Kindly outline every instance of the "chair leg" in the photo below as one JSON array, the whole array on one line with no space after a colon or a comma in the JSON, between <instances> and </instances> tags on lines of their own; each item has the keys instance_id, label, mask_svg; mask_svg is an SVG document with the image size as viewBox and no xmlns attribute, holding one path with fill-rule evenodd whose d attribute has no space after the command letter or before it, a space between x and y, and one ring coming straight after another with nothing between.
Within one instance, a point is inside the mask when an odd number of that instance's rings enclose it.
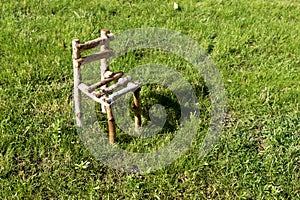
<instances>
[{"instance_id":1,"label":"chair leg","mask_svg":"<svg viewBox=\"0 0 300 200\"><path fill-rule=\"evenodd\" d=\"M111 105L107 105L106 107L107 119L108 123L109 135L109 141L112 145L115 141L115 122L112 112Z\"/></svg>"},{"instance_id":2,"label":"chair leg","mask_svg":"<svg viewBox=\"0 0 300 200\"><path fill-rule=\"evenodd\" d=\"M82 124L82 119L81 102L81 91L77 88L79 87L75 85L74 88L74 98L75 112L76 124L78 127L82 127L83 123Z\"/></svg>"},{"instance_id":3,"label":"chair leg","mask_svg":"<svg viewBox=\"0 0 300 200\"><path fill-rule=\"evenodd\" d=\"M78 87L81 82L80 64L78 61L78 60L80 57L80 52L77 47L77 45L81 42L77 39L74 39L72 42L72 47L73 51L72 55L73 61L74 82L74 104L75 110L76 124L78 127L82 127L82 122L81 103L81 92L79 88Z\"/></svg>"},{"instance_id":4,"label":"chair leg","mask_svg":"<svg viewBox=\"0 0 300 200\"><path fill-rule=\"evenodd\" d=\"M133 95L134 105L135 122L135 130L138 132L140 130L141 124L141 110L140 106L139 97L140 88L138 88L138 89L134 91Z\"/></svg>"}]
</instances>

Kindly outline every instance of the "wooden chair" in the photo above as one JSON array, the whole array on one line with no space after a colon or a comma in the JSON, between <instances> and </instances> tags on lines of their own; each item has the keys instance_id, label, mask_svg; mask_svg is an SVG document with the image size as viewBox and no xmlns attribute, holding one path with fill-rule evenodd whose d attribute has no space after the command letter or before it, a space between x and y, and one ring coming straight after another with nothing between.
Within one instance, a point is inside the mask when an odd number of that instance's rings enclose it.
<instances>
[{"instance_id":1,"label":"wooden chair","mask_svg":"<svg viewBox=\"0 0 300 200\"><path fill-rule=\"evenodd\" d=\"M114 56L114 51L109 48L109 43L114 39L114 35L109 32L109 30L103 29L101 32L101 37L95 39L81 44L77 38L72 41L72 54L74 77L74 97L76 124L79 128L83 126L81 103L81 98L82 92L96 102L100 103L102 108L102 113L106 112L109 132L109 142L114 144L115 138L115 122L112 110L112 104L116 99L129 92L133 92L135 120L135 128L139 129L141 125L141 117L139 101L139 94L141 83L136 83L131 81L131 77L129 76L122 78L123 72L112 73L109 69L109 59L107 58ZM101 60L100 70L101 68L101 80L95 84L87 85L82 82L80 69L82 65ZM92 49L99 46L101 47L100 52L95 53L81 58L81 53L87 50ZM116 83L110 86L107 85L114 80ZM123 88L117 91L115 91L120 88ZM100 88L100 90L96 89Z\"/></svg>"}]
</instances>

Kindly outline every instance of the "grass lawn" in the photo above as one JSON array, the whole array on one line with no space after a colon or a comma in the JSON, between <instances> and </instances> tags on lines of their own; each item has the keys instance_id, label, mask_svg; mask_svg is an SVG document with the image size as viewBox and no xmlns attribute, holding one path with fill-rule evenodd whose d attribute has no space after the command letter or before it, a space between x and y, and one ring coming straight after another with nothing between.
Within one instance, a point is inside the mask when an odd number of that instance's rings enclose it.
<instances>
[{"instance_id":1,"label":"grass lawn","mask_svg":"<svg viewBox=\"0 0 300 200\"><path fill-rule=\"evenodd\" d=\"M299 0L236 0L232 1L218 0L185 0L177 2L181 9L174 10L172 1L126 1L102 0L78 1L56 0L46 1L31 0L15 1L1 0L0 33L0 199L7 199L195 199L300 199L300 114L299 110L300 94L300 6ZM199 125L199 133L193 141L190 150L166 168L144 174L135 174L112 169L96 160L84 146L76 131L73 110L73 74L71 52L71 41L75 38L85 41L98 37L101 29L106 28L117 34L130 29L143 27L158 27L177 31L192 38L210 54L222 77L226 90L227 111L223 131L217 143L209 154L203 158L199 158L202 136L206 134L209 123L209 111L211 105L207 94L197 86L204 88L204 82L192 72L189 64L167 53L155 51L141 51L129 53L111 64L111 69L128 71L133 67L151 62L165 64L172 67L182 74L194 87L200 103L201 117L202 121ZM162 144L176 126L176 111L168 113L175 119L168 122L168 129L147 141L135 139L122 142L123 135L118 134L119 145L130 151L149 151L157 144ZM147 108L156 103L155 95L158 88L154 86L146 86L141 93L143 107ZM168 91L161 89L161 97L171 95ZM99 117L99 122L105 123L104 118ZM147 110L143 110L143 115L147 118Z\"/></svg>"}]
</instances>

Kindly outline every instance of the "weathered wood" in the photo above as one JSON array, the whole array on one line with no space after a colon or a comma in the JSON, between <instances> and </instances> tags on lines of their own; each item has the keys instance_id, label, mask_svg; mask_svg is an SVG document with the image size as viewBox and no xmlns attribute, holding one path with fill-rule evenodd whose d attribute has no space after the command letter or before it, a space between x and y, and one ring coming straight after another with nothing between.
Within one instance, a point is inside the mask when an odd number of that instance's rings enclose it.
<instances>
[{"instance_id":1,"label":"weathered wood","mask_svg":"<svg viewBox=\"0 0 300 200\"><path fill-rule=\"evenodd\" d=\"M117 83L106 88L101 89L99 92L95 92L94 95L99 98L100 97L104 95L108 94L112 92L116 89L120 87L124 87L131 81L131 77L130 76L126 76L128 77L120 78Z\"/></svg>"},{"instance_id":2,"label":"weathered wood","mask_svg":"<svg viewBox=\"0 0 300 200\"><path fill-rule=\"evenodd\" d=\"M140 87L134 91L133 96L134 105L135 125L135 130L138 131L140 130L141 126L141 111L139 99Z\"/></svg>"},{"instance_id":3,"label":"weathered wood","mask_svg":"<svg viewBox=\"0 0 300 200\"><path fill-rule=\"evenodd\" d=\"M79 90L85 94L96 102L100 103L101 105L102 103L102 101L93 94L94 93L89 92L89 86L88 86L83 83L81 83L81 85L80 83L78 87L79 89Z\"/></svg>"},{"instance_id":4,"label":"weathered wood","mask_svg":"<svg viewBox=\"0 0 300 200\"><path fill-rule=\"evenodd\" d=\"M120 97L130 92L132 92L139 88L140 86L140 84L138 83L129 82L126 87L108 96L110 97L107 98L107 102L111 103L112 102L119 98Z\"/></svg>"},{"instance_id":5,"label":"weathered wood","mask_svg":"<svg viewBox=\"0 0 300 200\"><path fill-rule=\"evenodd\" d=\"M101 58L101 63L100 67L101 71L101 78L102 78L101 80L105 79L104 75L107 70L108 72L109 68L109 63L108 58L103 58L102 60ZM109 38L109 34L110 34L109 30L105 29L101 30L101 38L105 38L105 39ZM106 42L101 45L101 52L104 51L109 50L109 40L106 41Z\"/></svg>"},{"instance_id":6,"label":"weathered wood","mask_svg":"<svg viewBox=\"0 0 300 200\"><path fill-rule=\"evenodd\" d=\"M104 73L103 78L103 79L107 79L112 77L114 73L108 70Z\"/></svg>"},{"instance_id":7,"label":"weathered wood","mask_svg":"<svg viewBox=\"0 0 300 200\"><path fill-rule=\"evenodd\" d=\"M95 61L102 59L108 59L108 58L113 56L114 55L114 51L112 50L106 50L96 53L83 57L80 58L76 61L82 65L88 64Z\"/></svg>"},{"instance_id":8,"label":"weathered wood","mask_svg":"<svg viewBox=\"0 0 300 200\"><path fill-rule=\"evenodd\" d=\"M80 63L77 61L80 57L80 53L78 50L77 45L81 42L77 39L74 39L72 42L72 52L73 64L74 82L74 101L75 113L76 123L78 127L82 127L82 122L81 103L81 93L79 88L78 87L81 82Z\"/></svg>"},{"instance_id":9,"label":"weathered wood","mask_svg":"<svg viewBox=\"0 0 300 200\"><path fill-rule=\"evenodd\" d=\"M109 141L112 145L115 141L115 121L113 115L111 106L113 105L107 105L106 107L105 105L107 115L107 119L109 132Z\"/></svg>"},{"instance_id":10,"label":"weathered wood","mask_svg":"<svg viewBox=\"0 0 300 200\"><path fill-rule=\"evenodd\" d=\"M111 34L107 35L110 36L105 38L100 37L90 41L86 42L82 44L77 44L77 48L79 52L82 52L96 47L104 44L108 41L106 40L112 41L114 38L115 37Z\"/></svg>"},{"instance_id":11,"label":"weathered wood","mask_svg":"<svg viewBox=\"0 0 300 200\"><path fill-rule=\"evenodd\" d=\"M102 111L106 111L107 115L108 124L109 134L109 141L112 145L114 143L115 139L115 123L111 107L111 105L107 105L109 106L102 106ZM109 70L109 62L108 58L104 58L99 62L101 63L100 67L101 73L101 80L104 80L110 76ZM104 38L110 38L110 31L106 29L102 29L104 30L101 30L101 37ZM109 40L102 45L101 46L101 51L104 51L109 49L109 44L110 40ZM105 88L106 90L106 85L102 86L103 91ZM112 89L114 88L112 87L111 87ZM119 78L119 80L118 83L120 80Z\"/></svg>"},{"instance_id":12,"label":"weathered wood","mask_svg":"<svg viewBox=\"0 0 300 200\"><path fill-rule=\"evenodd\" d=\"M107 78L107 73L109 70L109 62L108 58L104 58L100 60L100 62L101 80L103 80ZM101 38L105 38L108 39L110 36L110 31L106 29L102 29L101 32ZM109 44L110 40L106 40L107 41L103 43L100 48L102 52L109 49ZM106 111L105 107L103 105L101 108L103 113L107 112ZM108 86L104 85L100 88L103 89L104 89ZM102 93L101 97L103 95Z\"/></svg>"},{"instance_id":13,"label":"weathered wood","mask_svg":"<svg viewBox=\"0 0 300 200\"><path fill-rule=\"evenodd\" d=\"M120 72L113 74L113 76L109 78L107 78L103 80L88 87L88 91L91 92L98 88L100 88L100 87L109 83L122 77L123 73L124 72Z\"/></svg>"}]
</instances>

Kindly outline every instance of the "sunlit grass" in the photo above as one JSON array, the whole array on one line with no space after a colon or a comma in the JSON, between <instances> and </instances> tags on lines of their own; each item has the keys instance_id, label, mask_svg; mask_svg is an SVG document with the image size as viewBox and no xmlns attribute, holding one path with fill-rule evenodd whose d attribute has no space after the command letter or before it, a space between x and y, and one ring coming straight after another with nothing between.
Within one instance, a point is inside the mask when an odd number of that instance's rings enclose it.
<instances>
[{"instance_id":1,"label":"sunlit grass","mask_svg":"<svg viewBox=\"0 0 300 200\"><path fill-rule=\"evenodd\" d=\"M5 0L0 3L1 7L0 24L0 161L0 196L4 199L18 198L75 199L143 199L300 199L299 173L300 165L299 85L300 25L300 6L298 1L223 1L211 0L177 2L182 9L174 10L172 1L91 1L87 2L73 1L9 1ZM109 168L99 162L88 152L78 136L74 125L72 97L73 87L73 78L71 54L71 41L75 38L85 41L98 37L101 29L106 28L117 34L129 29L142 27L159 27L178 31L196 40L212 57L219 70L226 88L227 106L227 115L222 135L213 150L204 158L199 158L201 142L208 129L210 101L202 79L190 68L189 64L173 55L159 51L147 52L132 52L112 63L111 69L128 71L134 67L145 63L154 62L165 64L179 71L194 87L198 97L202 121L199 125L199 133L192 143L190 150L171 165L157 171L141 175L127 173ZM176 127L176 120L171 120L163 132L151 139L147 139L147 146L137 139L127 140L126 135L118 135L121 147L133 151L150 151L154 146L154 141L159 146L172 135L172 128ZM142 104L146 108L156 101L154 92L157 88L148 86L142 90ZM105 129L105 119L99 118ZM145 109L144 120L148 117ZM148 95L153 98L147 102ZM161 91L167 95L169 91Z\"/></svg>"}]
</instances>

